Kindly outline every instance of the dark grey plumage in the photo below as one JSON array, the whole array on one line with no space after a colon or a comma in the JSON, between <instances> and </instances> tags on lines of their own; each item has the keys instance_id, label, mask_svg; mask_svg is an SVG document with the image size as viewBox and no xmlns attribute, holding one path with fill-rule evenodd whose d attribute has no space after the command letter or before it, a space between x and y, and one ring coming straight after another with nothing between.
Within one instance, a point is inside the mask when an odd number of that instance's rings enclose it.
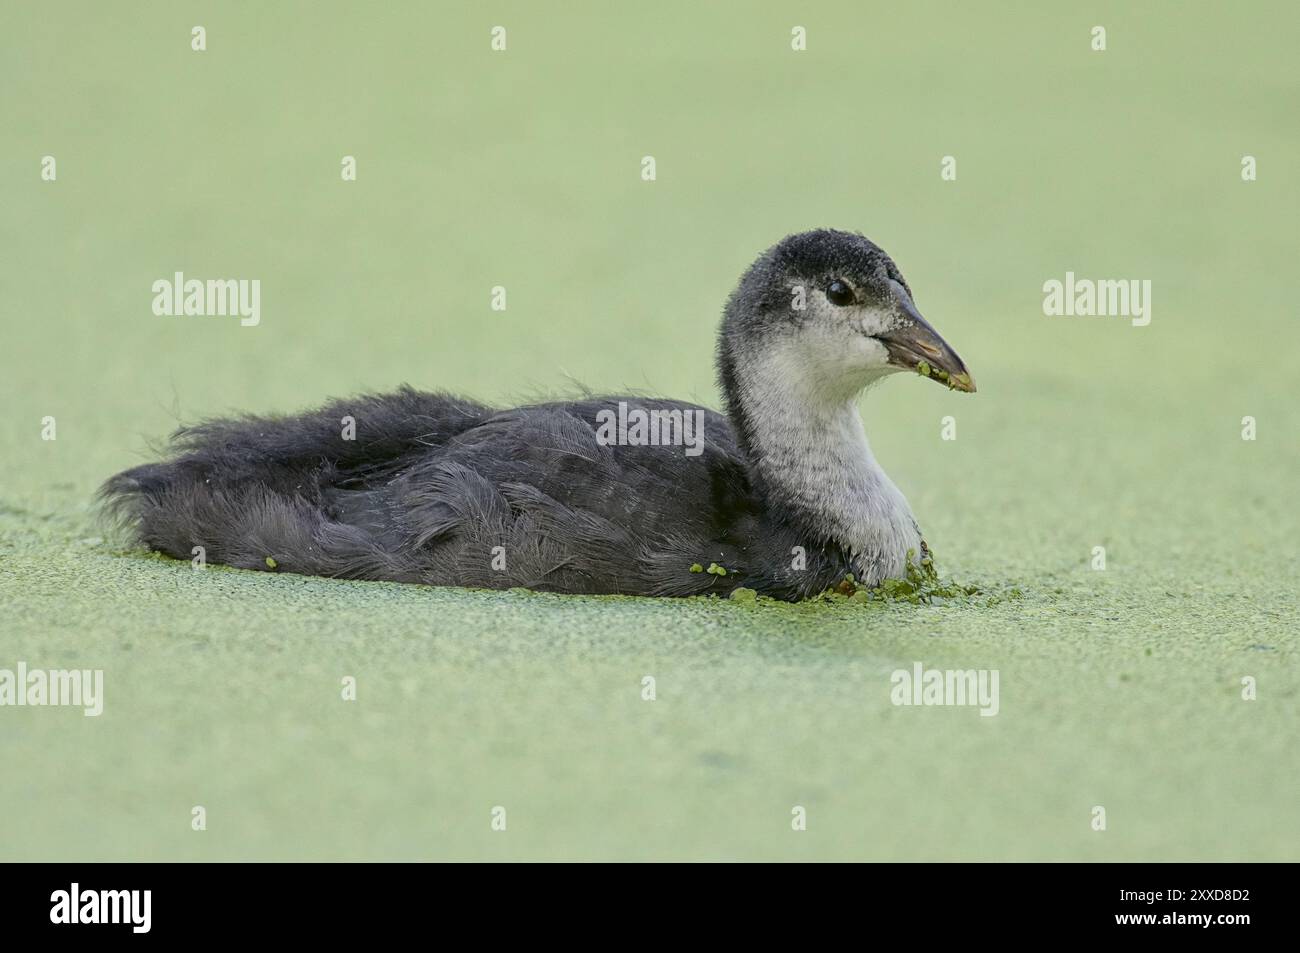
<instances>
[{"instance_id":1,"label":"dark grey plumage","mask_svg":"<svg viewBox=\"0 0 1300 953\"><path fill-rule=\"evenodd\" d=\"M816 460L792 482L771 468L783 458L781 440L766 440L761 396L748 399L747 372L779 340L797 340L808 321L836 319L791 309L790 283L806 282L811 289L838 276L851 280L868 315L887 313L888 280L903 281L889 256L861 236L823 230L789 237L756 261L729 301L719 341L718 370L730 417L680 401L604 396L500 410L447 395L412 390L340 400L301 416L224 418L181 429L173 437L171 459L126 470L108 481L101 493L142 545L184 560L200 545L209 561L258 570L498 589L520 586L544 591L679 596L728 592L741 585L790 601L819 593L851 572L870 572L872 554L806 498L822 479L830 495L847 486L832 463ZM703 452L689 457L680 446L603 445L597 438L601 410L617 412L619 400L632 410L701 411L704 424ZM355 440L343 440L342 420L355 419ZM726 569L726 575L691 570L713 564ZM845 387L852 394L871 381L869 375Z\"/></svg>"}]
</instances>

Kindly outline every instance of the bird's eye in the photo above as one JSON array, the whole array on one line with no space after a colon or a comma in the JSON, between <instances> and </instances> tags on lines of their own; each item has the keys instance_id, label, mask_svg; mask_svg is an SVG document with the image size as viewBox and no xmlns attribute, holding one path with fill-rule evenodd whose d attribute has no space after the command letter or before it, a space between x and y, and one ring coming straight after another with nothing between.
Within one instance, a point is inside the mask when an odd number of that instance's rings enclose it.
<instances>
[{"instance_id":1,"label":"bird's eye","mask_svg":"<svg viewBox=\"0 0 1300 953\"><path fill-rule=\"evenodd\" d=\"M837 279L830 282L826 289L826 297L832 304L842 307L852 304L855 299L853 291L846 282Z\"/></svg>"}]
</instances>

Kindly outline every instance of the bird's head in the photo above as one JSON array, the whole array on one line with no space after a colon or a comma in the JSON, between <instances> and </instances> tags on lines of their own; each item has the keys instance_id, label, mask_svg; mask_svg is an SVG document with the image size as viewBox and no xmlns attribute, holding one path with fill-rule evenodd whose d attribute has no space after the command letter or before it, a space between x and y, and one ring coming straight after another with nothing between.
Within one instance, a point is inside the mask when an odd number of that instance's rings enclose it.
<instances>
[{"instance_id":1,"label":"bird's head","mask_svg":"<svg viewBox=\"0 0 1300 953\"><path fill-rule=\"evenodd\" d=\"M923 374L958 391L975 392L975 383L959 356L920 314L899 268L884 251L862 235L832 230L817 230L791 235L768 250L749 268L728 302L719 348L724 376L748 362L762 361L805 390L836 400L854 394L888 373L906 371Z\"/></svg>"}]
</instances>

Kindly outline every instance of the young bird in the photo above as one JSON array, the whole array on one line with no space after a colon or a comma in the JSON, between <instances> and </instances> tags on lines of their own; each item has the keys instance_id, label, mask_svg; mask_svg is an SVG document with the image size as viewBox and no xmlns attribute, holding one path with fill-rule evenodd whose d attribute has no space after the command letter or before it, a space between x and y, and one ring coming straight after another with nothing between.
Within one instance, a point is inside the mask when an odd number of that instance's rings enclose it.
<instances>
[{"instance_id":1,"label":"young bird","mask_svg":"<svg viewBox=\"0 0 1300 953\"><path fill-rule=\"evenodd\" d=\"M212 420L174 433L170 460L135 467L110 479L100 493L141 544L183 560L201 545L208 560L238 567L337 577L500 589L519 587L556 592L677 596L729 592L741 586L787 601L817 595L851 575L866 587L905 575L909 553L919 559L927 550L907 501L874 459L856 406L859 393L889 373L917 371L960 391L975 392L974 382L958 355L920 315L900 270L885 252L860 234L817 229L789 236L761 255L745 274L726 305L717 345L717 366L726 415L680 401L612 396L498 409L453 396L410 389L338 401L305 415ZM656 411L667 421L677 412L703 422L702 448L647 444L601 423ZM343 439L344 417L355 420L355 439Z\"/></svg>"}]
</instances>

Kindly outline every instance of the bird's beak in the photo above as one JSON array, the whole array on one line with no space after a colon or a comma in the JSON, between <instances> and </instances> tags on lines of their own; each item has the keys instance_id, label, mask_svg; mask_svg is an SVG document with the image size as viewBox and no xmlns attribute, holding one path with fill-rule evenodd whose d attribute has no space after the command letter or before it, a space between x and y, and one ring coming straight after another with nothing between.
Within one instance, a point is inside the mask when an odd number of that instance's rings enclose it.
<instances>
[{"instance_id":1,"label":"bird's beak","mask_svg":"<svg viewBox=\"0 0 1300 953\"><path fill-rule=\"evenodd\" d=\"M971 393L976 391L975 383L961 359L940 335L919 313L906 289L898 282L890 280L889 284L896 304L905 318L897 328L878 337L887 349L891 365L920 373L946 385L951 389Z\"/></svg>"}]
</instances>

